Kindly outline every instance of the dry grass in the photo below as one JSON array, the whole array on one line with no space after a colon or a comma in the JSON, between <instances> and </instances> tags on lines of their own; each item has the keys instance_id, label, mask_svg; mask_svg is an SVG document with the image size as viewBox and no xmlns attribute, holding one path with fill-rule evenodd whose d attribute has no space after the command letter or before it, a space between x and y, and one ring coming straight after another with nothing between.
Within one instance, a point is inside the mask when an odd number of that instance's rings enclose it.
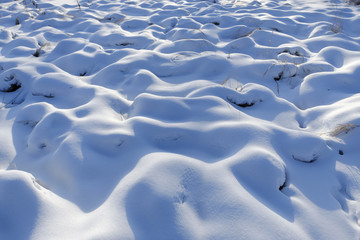
<instances>
[{"instance_id":1,"label":"dry grass","mask_svg":"<svg viewBox=\"0 0 360 240\"><path fill-rule=\"evenodd\" d=\"M336 34L341 32L343 28L343 24L340 18L335 18L333 23L330 28L331 31Z\"/></svg>"},{"instance_id":2,"label":"dry grass","mask_svg":"<svg viewBox=\"0 0 360 240\"><path fill-rule=\"evenodd\" d=\"M330 132L330 136L334 137L339 136L339 135L344 133L346 134L348 133L357 127L359 127L360 125L352 124L353 123L348 123L346 124L338 124L335 128L335 129Z\"/></svg>"},{"instance_id":3,"label":"dry grass","mask_svg":"<svg viewBox=\"0 0 360 240\"><path fill-rule=\"evenodd\" d=\"M356 5L360 5L360 0L348 0L349 4Z\"/></svg>"}]
</instances>

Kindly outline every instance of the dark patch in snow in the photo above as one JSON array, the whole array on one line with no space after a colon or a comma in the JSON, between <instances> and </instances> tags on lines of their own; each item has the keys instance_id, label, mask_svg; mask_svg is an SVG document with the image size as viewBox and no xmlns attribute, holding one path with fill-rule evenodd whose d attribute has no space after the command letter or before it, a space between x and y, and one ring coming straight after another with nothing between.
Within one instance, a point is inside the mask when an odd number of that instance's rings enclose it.
<instances>
[{"instance_id":1,"label":"dark patch in snow","mask_svg":"<svg viewBox=\"0 0 360 240\"><path fill-rule=\"evenodd\" d=\"M339 150L339 155L344 155L344 152L341 150Z\"/></svg>"},{"instance_id":2,"label":"dark patch in snow","mask_svg":"<svg viewBox=\"0 0 360 240\"><path fill-rule=\"evenodd\" d=\"M291 55L298 56L298 57L302 55L296 50L293 54L289 49L284 49L283 51L278 54L285 53L287 53Z\"/></svg>"},{"instance_id":3,"label":"dark patch in snow","mask_svg":"<svg viewBox=\"0 0 360 240\"><path fill-rule=\"evenodd\" d=\"M20 83L16 81L15 83L9 84L11 85L7 88L1 89L0 91L3 92L8 92L6 93L14 92L19 89L21 88L21 84Z\"/></svg>"},{"instance_id":4,"label":"dark patch in snow","mask_svg":"<svg viewBox=\"0 0 360 240\"><path fill-rule=\"evenodd\" d=\"M30 126L28 127L33 128L38 124L38 121L28 120L24 120L22 121L18 121L18 123L20 123L26 126Z\"/></svg>"},{"instance_id":5,"label":"dark patch in snow","mask_svg":"<svg viewBox=\"0 0 360 240\"><path fill-rule=\"evenodd\" d=\"M39 146L40 149L43 149L47 147L48 146L44 143L41 143Z\"/></svg>"},{"instance_id":6,"label":"dark patch in snow","mask_svg":"<svg viewBox=\"0 0 360 240\"><path fill-rule=\"evenodd\" d=\"M117 43L114 45L119 46L130 46L134 45L134 43L126 42L122 43Z\"/></svg>"},{"instance_id":7,"label":"dark patch in snow","mask_svg":"<svg viewBox=\"0 0 360 240\"><path fill-rule=\"evenodd\" d=\"M35 57L39 57L40 56L41 48L37 49L36 52L32 55Z\"/></svg>"},{"instance_id":8,"label":"dark patch in snow","mask_svg":"<svg viewBox=\"0 0 360 240\"><path fill-rule=\"evenodd\" d=\"M13 40L17 38L19 36L15 33L11 32L11 36Z\"/></svg>"},{"instance_id":9,"label":"dark patch in snow","mask_svg":"<svg viewBox=\"0 0 360 240\"><path fill-rule=\"evenodd\" d=\"M47 93L49 94L41 93L32 93L33 96L41 96L47 98L53 98L56 96L52 93Z\"/></svg>"},{"instance_id":10,"label":"dark patch in snow","mask_svg":"<svg viewBox=\"0 0 360 240\"><path fill-rule=\"evenodd\" d=\"M348 0L348 3L352 5L360 5L360 0Z\"/></svg>"},{"instance_id":11,"label":"dark patch in snow","mask_svg":"<svg viewBox=\"0 0 360 240\"><path fill-rule=\"evenodd\" d=\"M231 103L237 106L244 108L253 106L255 103L255 101L250 102L246 102L238 103L232 99L231 99L227 97L227 100ZM260 101L261 103L261 100Z\"/></svg>"},{"instance_id":12,"label":"dark patch in snow","mask_svg":"<svg viewBox=\"0 0 360 240\"><path fill-rule=\"evenodd\" d=\"M311 163L316 161L319 157L319 156L314 154L312 159L308 160L294 156L293 154L292 157L294 160L306 163Z\"/></svg>"},{"instance_id":13,"label":"dark patch in snow","mask_svg":"<svg viewBox=\"0 0 360 240\"><path fill-rule=\"evenodd\" d=\"M245 108L246 107L250 107L254 105L256 103L252 102L250 103L246 102L243 102L245 103L236 104L237 106Z\"/></svg>"},{"instance_id":14,"label":"dark patch in snow","mask_svg":"<svg viewBox=\"0 0 360 240\"><path fill-rule=\"evenodd\" d=\"M277 81L281 80L283 76L283 72L280 72L278 76L279 77L274 77L274 80Z\"/></svg>"},{"instance_id":15,"label":"dark patch in snow","mask_svg":"<svg viewBox=\"0 0 360 240\"><path fill-rule=\"evenodd\" d=\"M124 144L125 140L120 141L116 146L119 147L120 147Z\"/></svg>"},{"instance_id":16,"label":"dark patch in snow","mask_svg":"<svg viewBox=\"0 0 360 240\"><path fill-rule=\"evenodd\" d=\"M284 181L284 182L279 188L280 191L282 191L285 186L286 188L286 181Z\"/></svg>"},{"instance_id":17,"label":"dark patch in snow","mask_svg":"<svg viewBox=\"0 0 360 240\"><path fill-rule=\"evenodd\" d=\"M280 186L279 185L279 190L282 191L287 185L287 175L285 170L285 175L283 184Z\"/></svg>"}]
</instances>

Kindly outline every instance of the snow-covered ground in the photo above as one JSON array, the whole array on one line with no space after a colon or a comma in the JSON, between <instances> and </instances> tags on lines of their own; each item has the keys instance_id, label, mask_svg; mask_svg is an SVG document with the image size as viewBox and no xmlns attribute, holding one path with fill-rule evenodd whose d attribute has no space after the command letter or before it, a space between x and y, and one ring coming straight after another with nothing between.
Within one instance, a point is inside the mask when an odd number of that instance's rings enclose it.
<instances>
[{"instance_id":1,"label":"snow-covered ground","mask_svg":"<svg viewBox=\"0 0 360 240\"><path fill-rule=\"evenodd\" d=\"M360 7L343 1L305 0L82 0L74 0L0 0L0 239L8 240L35 239L144 239L148 240L203 239L272 239L325 239L360 239Z\"/></svg>"}]
</instances>

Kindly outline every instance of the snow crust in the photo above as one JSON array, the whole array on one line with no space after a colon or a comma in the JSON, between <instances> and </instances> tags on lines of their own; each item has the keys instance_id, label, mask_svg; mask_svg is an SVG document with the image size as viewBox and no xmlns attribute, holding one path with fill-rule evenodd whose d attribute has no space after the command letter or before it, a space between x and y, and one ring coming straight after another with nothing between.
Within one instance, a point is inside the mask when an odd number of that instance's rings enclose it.
<instances>
[{"instance_id":1,"label":"snow crust","mask_svg":"<svg viewBox=\"0 0 360 240\"><path fill-rule=\"evenodd\" d=\"M159 0L141 1L81 0L78 7L77 0L1 0L0 9L0 239L292 239L360 239L360 10L356 2L297 0L241 0Z\"/></svg>"}]
</instances>

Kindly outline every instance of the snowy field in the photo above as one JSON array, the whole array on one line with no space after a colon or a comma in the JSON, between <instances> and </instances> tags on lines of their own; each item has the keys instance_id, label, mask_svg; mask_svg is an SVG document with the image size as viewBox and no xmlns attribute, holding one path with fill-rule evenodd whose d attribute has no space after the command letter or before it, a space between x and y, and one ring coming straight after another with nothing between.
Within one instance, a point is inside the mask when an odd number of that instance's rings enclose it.
<instances>
[{"instance_id":1,"label":"snowy field","mask_svg":"<svg viewBox=\"0 0 360 240\"><path fill-rule=\"evenodd\" d=\"M302 0L79 0L45 0L0 0L0 240L41 239L104 239L175 240L179 239L290 240L360 240L360 6L344 1Z\"/></svg>"}]
</instances>

